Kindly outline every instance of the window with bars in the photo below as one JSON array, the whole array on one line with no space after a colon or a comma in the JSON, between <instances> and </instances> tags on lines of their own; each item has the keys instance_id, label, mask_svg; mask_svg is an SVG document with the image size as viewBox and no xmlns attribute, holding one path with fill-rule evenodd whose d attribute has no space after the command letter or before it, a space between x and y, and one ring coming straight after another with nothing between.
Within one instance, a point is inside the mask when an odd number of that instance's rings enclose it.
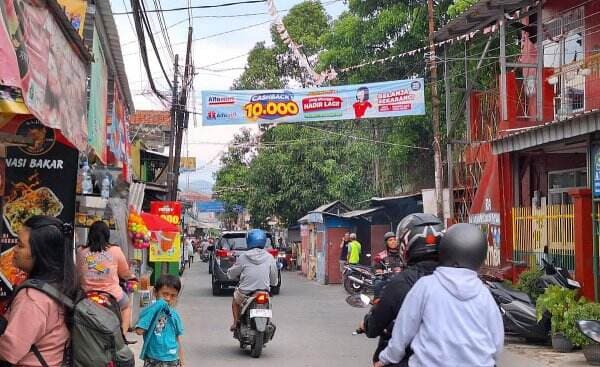
<instances>
[{"instance_id":1,"label":"window with bars","mask_svg":"<svg viewBox=\"0 0 600 367\"><path fill-rule=\"evenodd\" d=\"M554 108L557 119L563 119L574 113L583 111L585 107L585 76L579 72L585 59L584 10L583 5L544 24L544 29L546 37L544 41L544 67L555 68L555 76L549 79L554 86L555 94Z\"/></svg>"}]
</instances>

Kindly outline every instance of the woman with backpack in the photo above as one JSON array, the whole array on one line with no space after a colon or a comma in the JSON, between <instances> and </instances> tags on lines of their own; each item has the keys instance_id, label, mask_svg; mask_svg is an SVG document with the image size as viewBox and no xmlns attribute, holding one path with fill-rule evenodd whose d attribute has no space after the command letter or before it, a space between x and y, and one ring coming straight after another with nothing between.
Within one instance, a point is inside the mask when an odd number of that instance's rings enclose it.
<instances>
[{"instance_id":1,"label":"woman with backpack","mask_svg":"<svg viewBox=\"0 0 600 367\"><path fill-rule=\"evenodd\" d=\"M110 231L108 225L102 221L96 221L91 225L88 235L87 245L78 249L77 256L77 266L79 273L82 288L85 292L96 291L106 292L115 298L119 305L121 312L122 329L124 334L128 331L131 318L131 308L129 304L129 297L125 291L120 287L120 279L126 281L135 279L135 277L131 272L126 258L120 247L109 243L110 235Z\"/></svg>"},{"instance_id":2,"label":"woman with backpack","mask_svg":"<svg viewBox=\"0 0 600 367\"><path fill-rule=\"evenodd\" d=\"M61 304L37 289L27 288L16 293L9 307L3 327L0 326L0 360L15 366L43 366L40 356L49 367L57 367L62 365L64 354L70 335L67 325L70 324L70 314ZM35 280L48 283L73 300L77 297L78 289L76 272L72 250L72 226L65 224L57 218L46 216L34 216L26 221L19 235L19 242L14 248L14 265L28 274L28 280Z\"/></svg>"}]
</instances>

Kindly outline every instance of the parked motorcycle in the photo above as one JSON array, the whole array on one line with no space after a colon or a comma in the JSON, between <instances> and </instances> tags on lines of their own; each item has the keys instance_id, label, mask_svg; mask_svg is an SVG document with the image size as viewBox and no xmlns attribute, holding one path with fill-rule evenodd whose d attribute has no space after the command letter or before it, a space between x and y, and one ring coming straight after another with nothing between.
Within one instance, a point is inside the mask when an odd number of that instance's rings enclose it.
<instances>
[{"instance_id":1,"label":"parked motorcycle","mask_svg":"<svg viewBox=\"0 0 600 367\"><path fill-rule=\"evenodd\" d=\"M585 335L589 339L596 343L600 343L600 320L577 320L577 326L581 333Z\"/></svg>"},{"instance_id":2,"label":"parked motorcycle","mask_svg":"<svg viewBox=\"0 0 600 367\"><path fill-rule=\"evenodd\" d=\"M344 267L343 280L344 288L351 295L362 293L367 293L372 294L377 293L382 289L384 284L395 272L385 266L383 271L378 273L374 272L372 267L361 265L347 265Z\"/></svg>"},{"instance_id":3,"label":"parked motorcycle","mask_svg":"<svg viewBox=\"0 0 600 367\"><path fill-rule=\"evenodd\" d=\"M242 306L240 315L240 319L234 332L234 338L238 340L242 349L246 348L246 346L250 346L251 350L251 356L255 358L259 358L262 352L262 347L273 338L276 330L275 324L271 321L272 317L272 312L269 293L265 291L256 291L252 296L247 299Z\"/></svg>"},{"instance_id":4,"label":"parked motorcycle","mask_svg":"<svg viewBox=\"0 0 600 367\"><path fill-rule=\"evenodd\" d=\"M550 315L545 314L539 322L537 318L535 303L528 294L516 290L506 286L501 279L490 277L482 277L484 282L487 286L500 309L503 319L505 331L508 334L522 337L529 341L540 342L547 342L550 336ZM554 266L543 259L542 269L544 273L538 282L537 286L541 291L547 288L551 285L556 285L570 289L576 289L580 288L580 284L570 278L568 271Z\"/></svg>"}]
</instances>

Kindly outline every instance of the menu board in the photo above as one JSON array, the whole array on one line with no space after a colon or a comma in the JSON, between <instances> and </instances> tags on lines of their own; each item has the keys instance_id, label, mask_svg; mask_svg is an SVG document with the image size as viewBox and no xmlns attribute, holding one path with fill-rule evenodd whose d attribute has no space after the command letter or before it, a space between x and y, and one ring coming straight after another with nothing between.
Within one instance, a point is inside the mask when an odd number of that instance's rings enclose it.
<instances>
[{"instance_id":1,"label":"menu board","mask_svg":"<svg viewBox=\"0 0 600 367\"><path fill-rule=\"evenodd\" d=\"M2 131L8 132L33 139L33 143L28 146L7 148L5 179L5 194L2 209L2 226L0 238L0 302L7 299L16 285L25 279L26 275L13 266L13 247L18 243L18 235L27 220L36 215L45 215L57 217L65 222L73 223L75 214L75 190L78 165L78 151L69 144L59 131L45 126L38 120L29 115L16 115L2 127Z\"/></svg>"}]
</instances>

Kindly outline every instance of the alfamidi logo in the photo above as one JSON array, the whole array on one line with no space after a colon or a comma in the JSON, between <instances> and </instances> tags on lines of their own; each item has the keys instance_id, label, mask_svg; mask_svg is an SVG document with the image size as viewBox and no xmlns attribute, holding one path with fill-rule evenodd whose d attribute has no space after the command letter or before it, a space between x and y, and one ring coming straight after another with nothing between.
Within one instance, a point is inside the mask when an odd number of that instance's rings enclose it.
<instances>
[{"instance_id":1,"label":"alfamidi logo","mask_svg":"<svg viewBox=\"0 0 600 367\"><path fill-rule=\"evenodd\" d=\"M218 106L226 105L230 105L235 104L236 100L235 101L235 97L229 96L210 96L208 99L208 105L220 105Z\"/></svg>"},{"instance_id":2,"label":"alfamidi logo","mask_svg":"<svg viewBox=\"0 0 600 367\"><path fill-rule=\"evenodd\" d=\"M228 119L235 119L237 118L237 114L236 112L222 113L224 112L209 111L207 114L207 119L209 120Z\"/></svg>"}]
</instances>

